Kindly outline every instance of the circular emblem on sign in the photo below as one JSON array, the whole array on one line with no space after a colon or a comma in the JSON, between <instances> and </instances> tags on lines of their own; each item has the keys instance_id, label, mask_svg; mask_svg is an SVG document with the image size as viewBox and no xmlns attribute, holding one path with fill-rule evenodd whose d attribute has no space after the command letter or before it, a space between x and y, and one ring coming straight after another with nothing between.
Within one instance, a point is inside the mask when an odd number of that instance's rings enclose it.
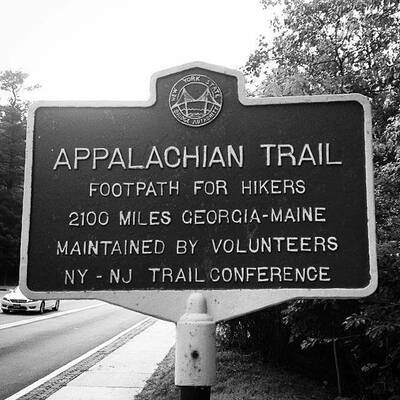
<instances>
[{"instance_id":1,"label":"circular emblem on sign","mask_svg":"<svg viewBox=\"0 0 400 400\"><path fill-rule=\"evenodd\" d=\"M185 125L193 127L201 127L213 121L218 115L222 107L222 92L218 85L211 79L207 76L198 74L191 74L182 78L175 83L170 92L169 101L170 110L175 118L180 122Z\"/></svg>"}]
</instances>

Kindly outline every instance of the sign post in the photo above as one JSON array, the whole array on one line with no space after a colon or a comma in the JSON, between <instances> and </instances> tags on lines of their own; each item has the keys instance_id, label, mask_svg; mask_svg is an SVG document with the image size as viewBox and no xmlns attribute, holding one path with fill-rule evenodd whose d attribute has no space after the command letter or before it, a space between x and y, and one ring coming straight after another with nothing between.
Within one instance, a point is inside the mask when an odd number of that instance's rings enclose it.
<instances>
[{"instance_id":1,"label":"sign post","mask_svg":"<svg viewBox=\"0 0 400 400\"><path fill-rule=\"evenodd\" d=\"M170 321L178 322L178 338L187 336L193 327L201 335L211 335L213 324L295 298L344 298L368 296L377 286L370 108L368 100L360 95L342 95L255 99L244 97L244 77L238 72L197 62L157 73L151 81L151 100L144 102L37 102L30 109L28 125L20 277L21 290L30 298L97 298ZM190 368L199 365L211 371L212 367L197 350L190 353ZM212 372L201 376L198 386L209 386L214 378ZM215 341L205 345L202 338L196 346L204 345L205 354L214 354ZM178 366L177 383L186 386L186 375ZM178 363L189 350L179 343L177 354Z\"/></svg>"},{"instance_id":2,"label":"sign post","mask_svg":"<svg viewBox=\"0 0 400 400\"><path fill-rule=\"evenodd\" d=\"M209 399L211 386L215 383L216 377L216 345L215 341L216 327L212 317L207 312L207 307L206 300L202 294L198 293L192 293L188 299L186 312L177 322L176 350L175 371L175 384L181 388L181 400L198 400Z\"/></svg>"}]
</instances>

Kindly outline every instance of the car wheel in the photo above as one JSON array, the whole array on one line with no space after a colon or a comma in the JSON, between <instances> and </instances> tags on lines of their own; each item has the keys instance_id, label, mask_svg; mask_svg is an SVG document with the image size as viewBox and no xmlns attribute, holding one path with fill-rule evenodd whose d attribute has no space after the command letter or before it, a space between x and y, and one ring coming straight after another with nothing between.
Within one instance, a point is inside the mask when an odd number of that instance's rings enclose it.
<instances>
[{"instance_id":1,"label":"car wheel","mask_svg":"<svg viewBox=\"0 0 400 400\"><path fill-rule=\"evenodd\" d=\"M54 311L58 311L60 302L59 300L56 300L56 302L52 309Z\"/></svg>"},{"instance_id":2,"label":"car wheel","mask_svg":"<svg viewBox=\"0 0 400 400\"><path fill-rule=\"evenodd\" d=\"M11 312L10 311L6 309L2 309L2 312L7 314Z\"/></svg>"},{"instance_id":3,"label":"car wheel","mask_svg":"<svg viewBox=\"0 0 400 400\"><path fill-rule=\"evenodd\" d=\"M42 314L44 313L45 309L45 303L43 300L40 305L39 313Z\"/></svg>"}]
</instances>

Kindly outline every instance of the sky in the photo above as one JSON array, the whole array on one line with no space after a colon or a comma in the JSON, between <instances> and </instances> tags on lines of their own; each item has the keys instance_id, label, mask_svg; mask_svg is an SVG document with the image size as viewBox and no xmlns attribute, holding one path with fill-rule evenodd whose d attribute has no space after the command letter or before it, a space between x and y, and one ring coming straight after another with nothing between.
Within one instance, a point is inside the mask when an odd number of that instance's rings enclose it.
<instances>
[{"instance_id":1,"label":"sky","mask_svg":"<svg viewBox=\"0 0 400 400\"><path fill-rule=\"evenodd\" d=\"M257 0L202 0L198 1L182 0L34 0L0 0L1 17L0 22L1 49L0 54L0 70L22 70L30 75L28 83L42 85L40 89L24 96L31 100L146 100L149 96L150 77L155 72L193 61L201 61L234 69L238 69L245 64L249 56L256 48L260 35L270 35L267 22L269 14Z\"/></svg>"}]
</instances>

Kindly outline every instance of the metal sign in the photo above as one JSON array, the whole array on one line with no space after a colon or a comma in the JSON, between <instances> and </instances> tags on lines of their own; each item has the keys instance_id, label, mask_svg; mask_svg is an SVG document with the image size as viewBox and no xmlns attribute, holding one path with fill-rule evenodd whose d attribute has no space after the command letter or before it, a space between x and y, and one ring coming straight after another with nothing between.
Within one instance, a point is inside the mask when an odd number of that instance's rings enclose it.
<instances>
[{"instance_id":1,"label":"metal sign","mask_svg":"<svg viewBox=\"0 0 400 400\"><path fill-rule=\"evenodd\" d=\"M21 270L21 286L30 297L99 298L167 319L176 321L183 313L187 297L194 290L206 296L210 315L216 320L229 318L295 297L359 297L373 293L377 284L371 148L370 108L367 99L359 95L346 95L253 99L245 97L243 77L237 72L201 63L193 63L156 74L152 81L152 98L147 102L38 102L30 110L27 142Z\"/></svg>"}]
</instances>

